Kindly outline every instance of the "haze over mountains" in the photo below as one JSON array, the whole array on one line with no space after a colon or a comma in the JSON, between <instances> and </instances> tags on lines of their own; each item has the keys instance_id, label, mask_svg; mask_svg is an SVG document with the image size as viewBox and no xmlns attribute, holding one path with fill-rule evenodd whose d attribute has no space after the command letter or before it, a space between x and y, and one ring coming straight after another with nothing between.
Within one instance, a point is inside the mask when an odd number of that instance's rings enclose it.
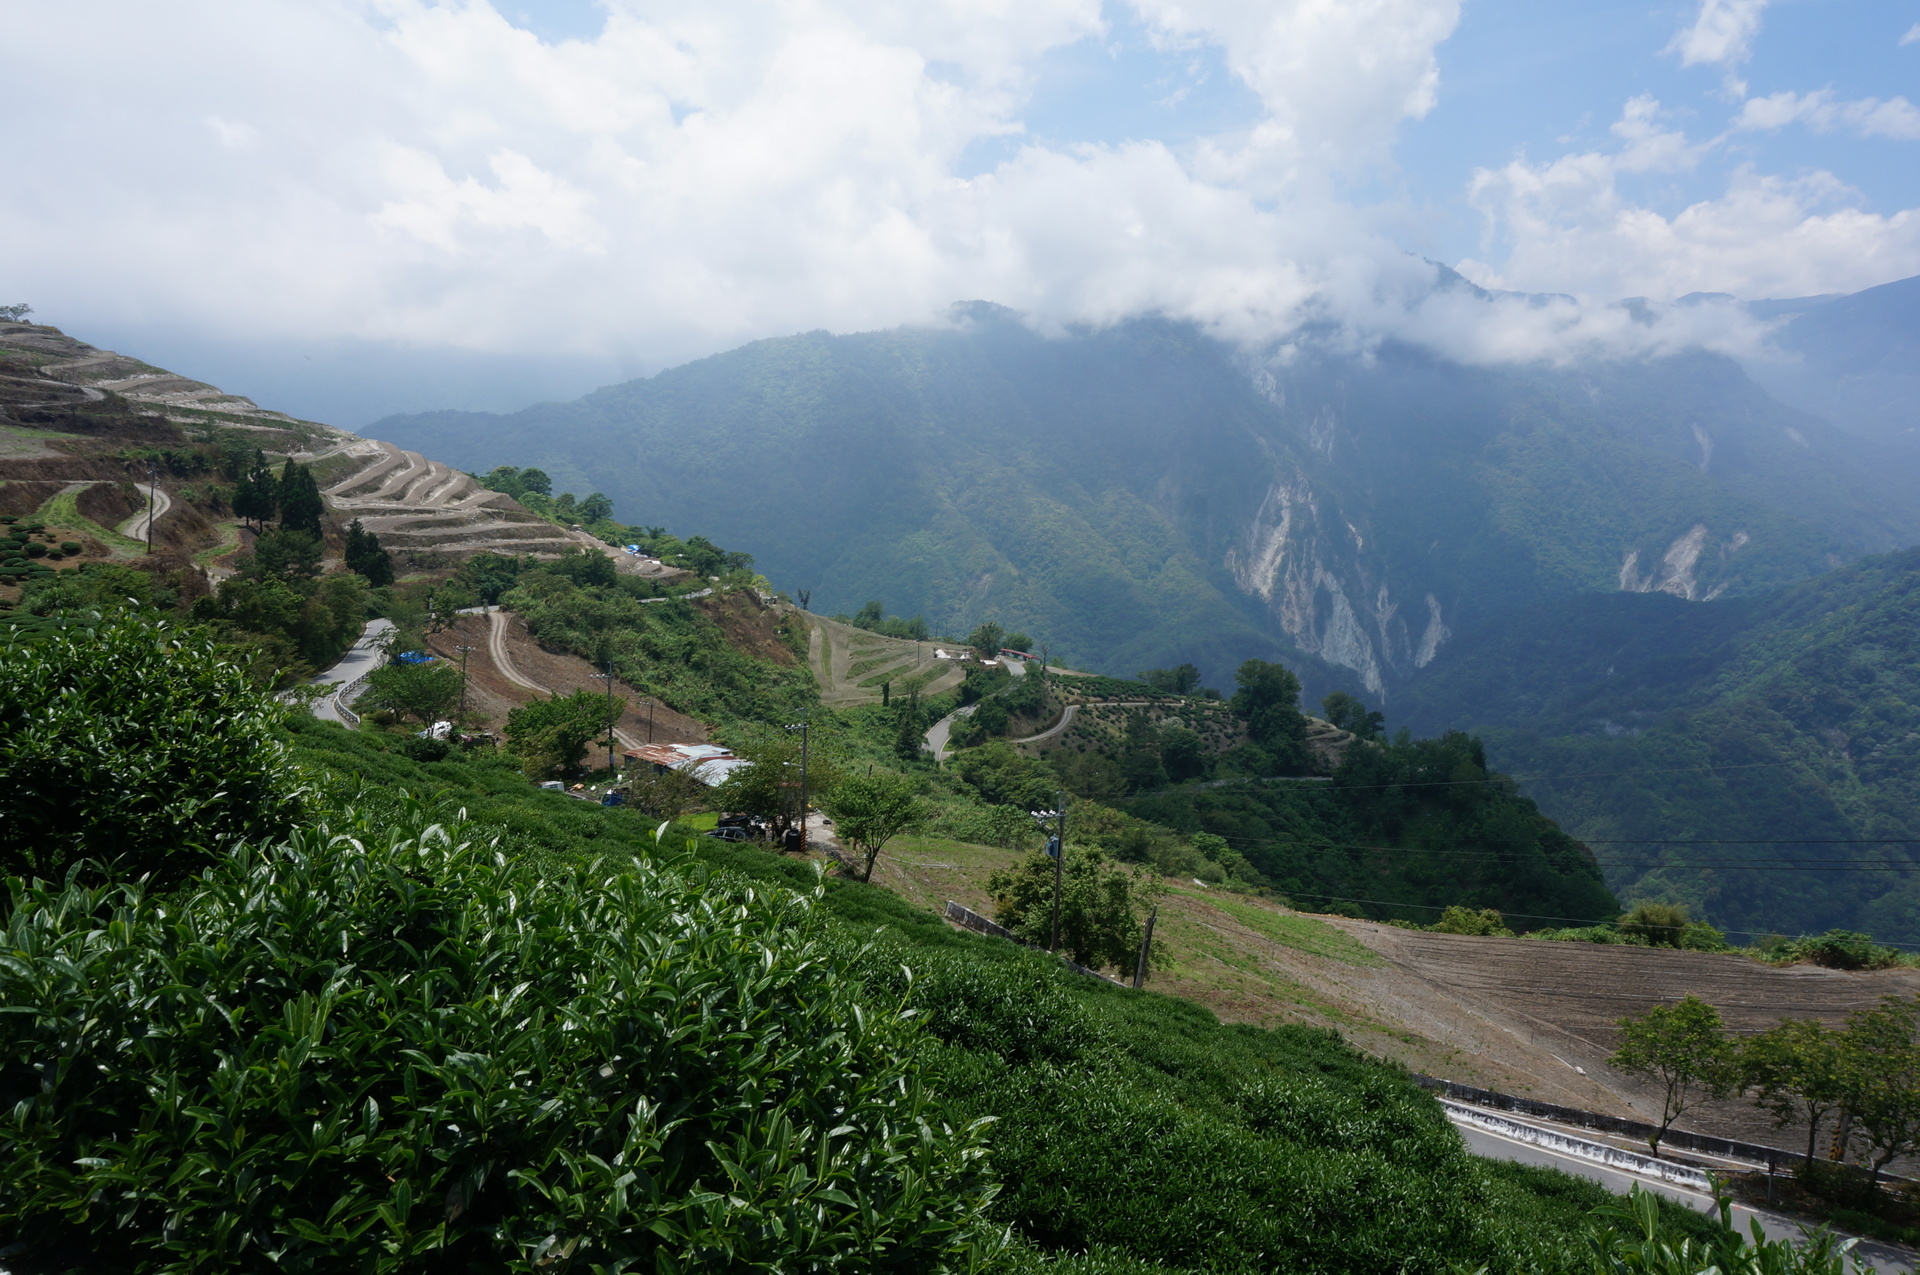
<instances>
[{"instance_id":1,"label":"haze over mountains","mask_svg":"<svg viewBox=\"0 0 1920 1275\"><path fill-rule=\"evenodd\" d=\"M1765 394L1729 358L1703 353L1564 368L1466 367L1394 342L1363 355L1305 351L1255 358L1178 323L1147 319L1048 339L994 306L958 307L952 326L767 340L563 404L540 404L510 415L445 412L385 418L370 431L473 469L532 461L566 487L607 492L622 518L669 523L749 546L777 586L813 590L820 609L852 611L869 598L959 632L988 617L1049 634L1068 656L1118 671L1190 658L1218 682L1243 658L1285 650L1320 661L1375 697L1388 697L1459 634L1516 605L1581 591L1663 591L1696 601L1751 592L1920 540L1920 450L1841 429Z\"/></svg>"},{"instance_id":2,"label":"haze over mountains","mask_svg":"<svg viewBox=\"0 0 1920 1275\"><path fill-rule=\"evenodd\" d=\"M1114 674L1192 660L1216 686L1246 657L1279 658L1300 669L1311 696L1348 688L1425 730L1492 728L1496 760L1526 775L1589 767L1579 739L1632 755L1632 738L1657 725L1690 767L1729 764L1701 738L1727 730L1728 705L1764 696L1763 674L1720 667L1759 639L1724 640L1704 667L1689 620L1764 633L1777 662L1846 643L1807 636L1832 610L1915 589L1912 571L1870 571L1852 583L1775 593L1869 555L1920 543L1920 460L1900 387L1911 374L1920 279L1852 296L1752 308L1779 327L1780 360L1754 369L1804 406L1769 393L1731 357L1703 352L1562 366L1466 366L1399 342L1358 354L1304 344L1280 355L1254 356L1179 322L1148 318L1048 338L991 304L957 306L948 326L764 340L640 380L510 414L442 412L386 418L368 432L479 472L501 463L540 465L560 487L607 492L622 519L669 525L749 549L778 588L811 590L818 611L853 611L870 598L955 633L988 618L1048 637L1056 654ZM1895 659L1852 710L1779 714L1763 731L1797 763L1790 785L1764 774L1703 789L1540 790L1542 803L1579 835L1703 839L1731 810L1807 841L1911 834L1897 759L1920 751L1905 710L1920 701L1917 673ZM1790 876L1730 888L1682 854L1657 872L1646 855L1602 853L1616 890L1686 896L1729 925L1859 924L1888 881L1839 874L1808 892ZM1591 669L1611 634L1640 653L1632 718L1593 707L1621 689ZM1835 712L1881 722L1836 772ZM1888 901L1873 913L1877 933L1920 939L1916 907Z\"/></svg>"}]
</instances>

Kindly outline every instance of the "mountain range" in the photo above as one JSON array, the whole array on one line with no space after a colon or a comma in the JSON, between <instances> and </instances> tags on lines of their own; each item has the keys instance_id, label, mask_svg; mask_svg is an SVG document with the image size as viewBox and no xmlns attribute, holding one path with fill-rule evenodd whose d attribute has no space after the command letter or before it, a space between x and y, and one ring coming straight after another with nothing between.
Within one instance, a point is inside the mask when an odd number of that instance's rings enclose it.
<instances>
[{"instance_id":1,"label":"mountain range","mask_svg":"<svg viewBox=\"0 0 1920 1275\"><path fill-rule=\"evenodd\" d=\"M1713 353L1562 366L1466 366L1393 341L1359 353L1301 346L1282 355L1251 353L1164 318L1043 336L1005 308L971 302L936 326L768 339L649 377L510 414L440 411L384 419L367 431L472 470L537 464L561 487L606 492L622 521L668 525L751 550L768 579L825 612L855 610L871 599L956 635L987 619L1041 636L1057 657L1115 674L1190 661L1221 687L1245 658L1284 659L1314 697L1344 689L1385 707L1392 725L1485 731L1494 762L1525 776L1620 770L1697 771L1768 749L1766 765L1709 784L1542 781L1530 790L1577 835L1605 842L1800 838L1806 844L1910 835L1903 731L1920 692L1897 651L1871 687L1821 691L1860 640L1897 648L1898 621L1867 631L1859 615L1899 616L1915 588L1912 571L1858 560L1920 543L1920 459L1900 392L1920 325L1920 279L1852 296L1756 304L1779 357L1746 365ZM1851 850L1727 848L1717 858L1676 846L1598 846L1621 897L1673 897L1739 929L1850 924L1920 941L1920 894L1908 902L1898 873L1737 871L1719 861L1846 856Z\"/></svg>"}]
</instances>

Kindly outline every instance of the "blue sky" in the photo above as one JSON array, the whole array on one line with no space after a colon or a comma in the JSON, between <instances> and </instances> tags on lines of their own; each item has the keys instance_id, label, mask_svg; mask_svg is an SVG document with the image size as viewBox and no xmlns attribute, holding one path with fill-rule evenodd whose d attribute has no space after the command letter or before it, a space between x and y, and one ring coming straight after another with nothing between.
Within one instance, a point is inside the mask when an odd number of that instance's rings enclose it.
<instances>
[{"instance_id":1,"label":"blue sky","mask_svg":"<svg viewBox=\"0 0 1920 1275\"><path fill-rule=\"evenodd\" d=\"M981 297L1017 307L1046 329L1154 311L1190 318L1235 341L1282 343L1306 315L1337 317L1360 342L1392 333L1482 361L1626 354L1693 343L1737 351L1760 338L1732 312L1686 312L1649 335L1608 315L1614 298L1720 292L1752 297L1855 290L1920 270L1920 1L1690 0L1542 4L1503 0L1124 0L927 0L912 7L858 0L182 0L162 14L138 0L0 1L0 71L24 110L0 141L0 290L64 326L290 409L351 425L423 406L507 407L650 371L766 335L934 321L953 300ZM1486 286L1577 297L1553 318L1435 312L1420 257L1454 266Z\"/></svg>"}]
</instances>

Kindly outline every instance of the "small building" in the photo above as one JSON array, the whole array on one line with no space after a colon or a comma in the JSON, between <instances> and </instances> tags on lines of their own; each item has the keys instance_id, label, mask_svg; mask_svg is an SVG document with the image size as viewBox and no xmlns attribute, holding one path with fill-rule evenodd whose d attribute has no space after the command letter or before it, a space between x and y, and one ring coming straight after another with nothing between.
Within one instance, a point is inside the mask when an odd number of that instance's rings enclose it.
<instances>
[{"instance_id":1,"label":"small building","mask_svg":"<svg viewBox=\"0 0 1920 1275\"><path fill-rule=\"evenodd\" d=\"M653 766L658 774L670 770L681 772L709 786L716 786L735 770L752 765L751 761L737 757L724 747L704 744L652 744L628 750L623 754L627 765L644 764Z\"/></svg>"}]
</instances>

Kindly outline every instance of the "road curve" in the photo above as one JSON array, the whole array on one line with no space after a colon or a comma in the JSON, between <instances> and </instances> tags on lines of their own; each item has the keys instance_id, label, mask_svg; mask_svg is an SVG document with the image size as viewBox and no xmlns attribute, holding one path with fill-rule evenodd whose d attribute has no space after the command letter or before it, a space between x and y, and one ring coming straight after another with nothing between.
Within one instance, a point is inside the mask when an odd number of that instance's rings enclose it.
<instances>
[{"instance_id":1,"label":"road curve","mask_svg":"<svg viewBox=\"0 0 1920 1275\"><path fill-rule=\"evenodd\" d=\"M332 666L311 680L315 686L332 685L335 692L313 702L312 711L317 718L345 725L349 723L339 710L338 691L381 665L384 658L383 641L395 626L391 620L378 618L366 622L359 640Z\"/></svg>"},{"instance_id":2,"label":"road curve","mask_svg":"<svg viewBox=\"0 0 1920 1275\"><path fill-rule=\"evenodd\" d=\"M1043 742L1058 736L1070 728L1077 714L1078 705L1070 704L1064 707L1061 718L1056 724L1042 732L1022 738L1009 740L1013 744L1023 744Z\"/></svg>"},{"instance_id":3,"label":"road curve","mask_svg":"<svg viewBox=\"0 0 1920 1275\"><path fill-rule=\"evenodd\" d=\"M172 501L166 490L152 488L154 500L150 508L134 515L122 524L118 533L132 540L146 541L148 534L149 523L166 514L172 506Z\"/></svg>"},{"instance_id":4,"label":"road curve","mask_svg":"<svg viewBox=\"0 0 1920 1275\"><path fill-rule=\"evenodd\" d=\"M937 721L927 732L925 738L925 747L933 753L936 763L943 763L949 754L948 745L953 722L958 718L972 715L978 704L963 707Z\"/></svg>"}]
</instances>

